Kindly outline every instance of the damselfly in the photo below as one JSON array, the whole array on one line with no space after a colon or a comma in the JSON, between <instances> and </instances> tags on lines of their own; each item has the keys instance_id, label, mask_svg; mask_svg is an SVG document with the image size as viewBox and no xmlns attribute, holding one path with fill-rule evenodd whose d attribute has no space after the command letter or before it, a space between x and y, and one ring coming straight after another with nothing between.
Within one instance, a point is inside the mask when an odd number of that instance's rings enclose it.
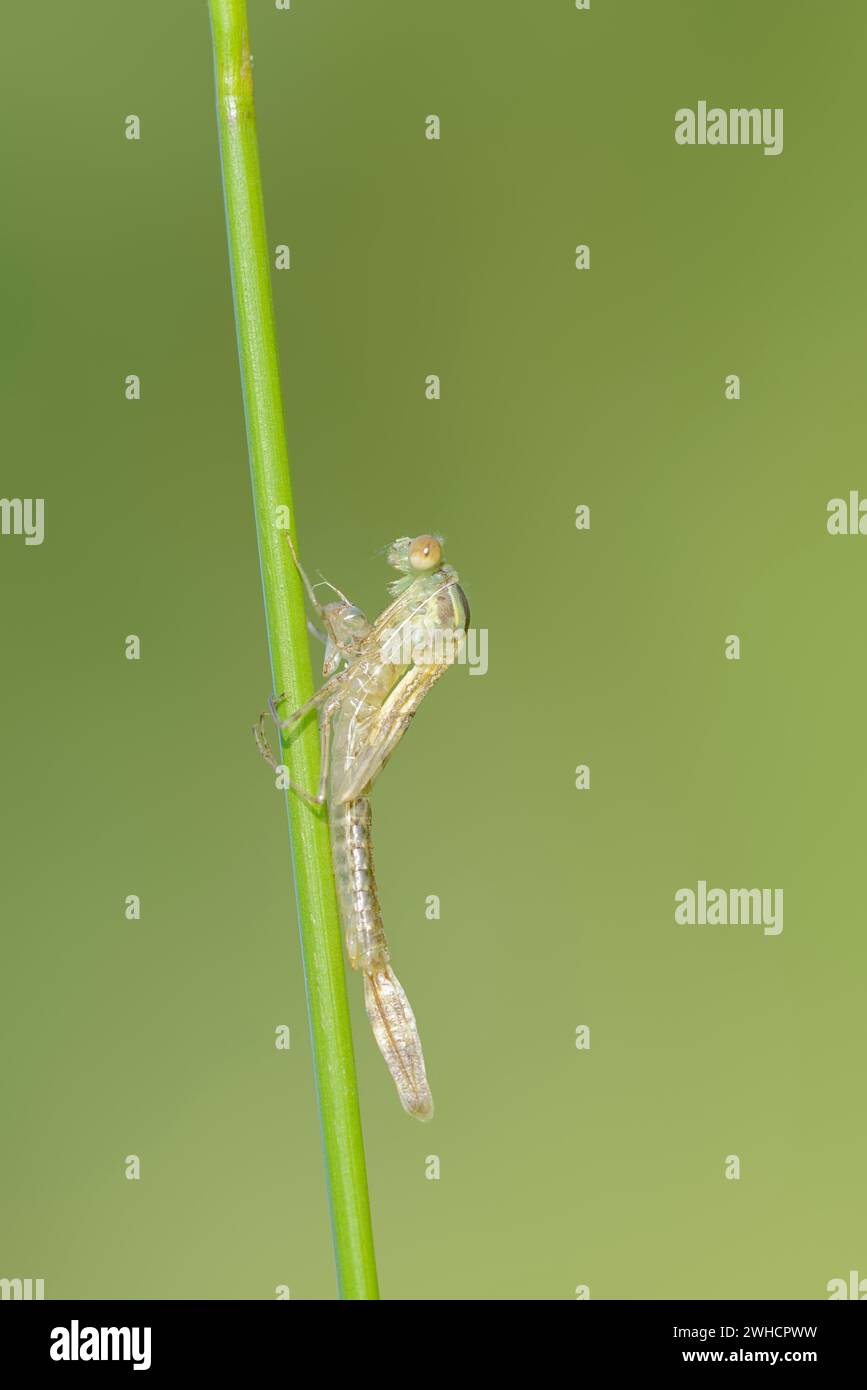
<instances>
[{"instance_id":1,"label":"damselfly","mask_svg":"<svg viewBox=\"0 0 867 1390\"><path fill-rule=\"evenodd\" d=\"M434 1109L413 1010L392 968L381 917L372 858L370 787L397 745L426 694L460 654L469 621L469 608L455 570L444 561L442 538L430 535L397 539L388 550L388 561L402 576L388 586L393 599L373 623L335 587L339 599L323 606L301 566L287 532L290 549L324 632L311 623L311 630L325 643L324 684L310 701L283 719L278 711L286 696L272 697L268 706L279 729L285 733L314 708L318 709L321 753L320 781L316 794L283 780L313 806L328 805L334 867L341 921L350 965L363 974L365 1003L374 1036L391 1073L404 1109L419 1119L430 1119ZM273 767L278 768L265 736L265 711L254 730L260 751Z\"/></svg>"}]
</instances>

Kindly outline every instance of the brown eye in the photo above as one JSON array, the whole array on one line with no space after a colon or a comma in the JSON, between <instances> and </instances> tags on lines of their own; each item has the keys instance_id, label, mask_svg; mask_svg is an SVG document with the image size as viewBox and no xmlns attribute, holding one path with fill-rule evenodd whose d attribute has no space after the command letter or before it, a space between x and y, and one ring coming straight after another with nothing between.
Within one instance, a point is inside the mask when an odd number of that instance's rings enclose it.
<instances>
[{"instance_id":1,"label":"brown eye","mask_svg":"<svg viewBox=\"0 0 867 1390\"><path fill-rule=\"evenodd\" d=\"M409 567L419 573L429 572L439 567L442 562L442 547L438 539L429 535L422 535L413 540L409 549Z\"/></svg>"}]
</instances>

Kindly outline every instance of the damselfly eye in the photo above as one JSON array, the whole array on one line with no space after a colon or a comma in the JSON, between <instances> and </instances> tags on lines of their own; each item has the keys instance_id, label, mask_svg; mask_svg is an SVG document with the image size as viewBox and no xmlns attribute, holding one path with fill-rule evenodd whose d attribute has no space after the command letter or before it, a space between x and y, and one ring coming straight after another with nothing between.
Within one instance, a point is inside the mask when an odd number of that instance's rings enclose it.
<instances>
[{"instance_id":1,"label":"damselfly eye","mask_svg":"<svg viewBox=\"0 0 867 1390\"><path fill-rule=\"evenodd\" d=\"M443 556L441 543L435 537L428 535L422 535L413 540L409 549L409 562L410 568L420 573L433 571L441 565Z\"/></svg>"}]
</instances>

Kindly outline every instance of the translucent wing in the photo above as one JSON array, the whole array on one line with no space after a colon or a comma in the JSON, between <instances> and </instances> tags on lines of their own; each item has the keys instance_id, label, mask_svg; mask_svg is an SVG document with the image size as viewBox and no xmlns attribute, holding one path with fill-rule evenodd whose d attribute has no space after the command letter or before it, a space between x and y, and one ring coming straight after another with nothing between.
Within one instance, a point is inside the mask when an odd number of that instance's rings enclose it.
<instances>
[{"instance_id":1,"label":"translucent wing","mask_svg":"<svg viewBox=\"0 0 867 1390\"><path fill-rule=\"evenodd\" d=\"M355 755L340 770L334 769L331 796L335 802L351 801L362 794L382 769L408 727L415 712L427 693L448 668L444 665L429 664L410 667L397 683L376 717L356 726L354 730Z\"/></svg>"}]
</instances>

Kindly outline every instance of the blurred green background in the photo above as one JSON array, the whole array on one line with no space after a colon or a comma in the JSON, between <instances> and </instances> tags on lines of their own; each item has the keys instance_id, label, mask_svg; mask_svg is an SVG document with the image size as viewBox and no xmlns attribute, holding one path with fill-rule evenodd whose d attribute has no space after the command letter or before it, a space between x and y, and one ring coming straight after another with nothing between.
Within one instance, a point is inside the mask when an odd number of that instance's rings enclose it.
<instances>
[{"instance_id":1,"label":"blurred green background","mask_svg":"<svg viewBox=\"0 0 867 1390\"><path fill-rule=\"evenodd\" d=\"M863 82L867 13L792 1L546 3L294 0L290 12L253 0L250 9L269 240L291 246L292 270L273 274L302 556L371 611L382 605L388 576L379 548L396 535L440 529L491 647L486 676L456 670L436 688L373 797L378 870L393 958L419 1017L438 1114L424 1129L404 1116L365 1022L359 979L350 978L382 1295L408 1299L568 1299L585 1283L593 1298L825 1298L827 1280L867 1266L864 1103L864 539L827 536L826 501L867 483L865 470ZM44 545L2 536L3 915L0 1277L44 1277L46 1297L187 1298L331 1298L334 1286L284 812L249 735L269 684L225 244L206 3L17 7L5 17L2 259L4 495L46 498ZM674 891L697 882L785 889L785 931L674 925ZM698 103L785 108L785 150L677 147L673 112ZM128 893L142 895L142 921L124 920ZM574 270L574 246L591 245L591 271ZM141 375L142 400L124 400L126 374ZM740 634L742 660L723 659L726 634ZM126 634L141 635L142 660L124 659ZM424 399L427 374L441 374L442 400ZM576 764L591 765L591 790L574 790ZM741 401L723 399L729 372L741 375ZM439 144L423 138L429 113L443 121ZM741 1181L723 1178L727 1154L740 1155ZM591 530L574 529L577 504L591 505ZM130 1153L142 1156L141 1182L123 1176ZM141 141L123 138L129 113L141 116ZM286 1023L293 1048L275 1051L274 1027ZM577 1025L591 1026L591 1050L575 1050ZM427 922L424 899L436 893L443 915Z\"/></svg>"}]
</instances>

